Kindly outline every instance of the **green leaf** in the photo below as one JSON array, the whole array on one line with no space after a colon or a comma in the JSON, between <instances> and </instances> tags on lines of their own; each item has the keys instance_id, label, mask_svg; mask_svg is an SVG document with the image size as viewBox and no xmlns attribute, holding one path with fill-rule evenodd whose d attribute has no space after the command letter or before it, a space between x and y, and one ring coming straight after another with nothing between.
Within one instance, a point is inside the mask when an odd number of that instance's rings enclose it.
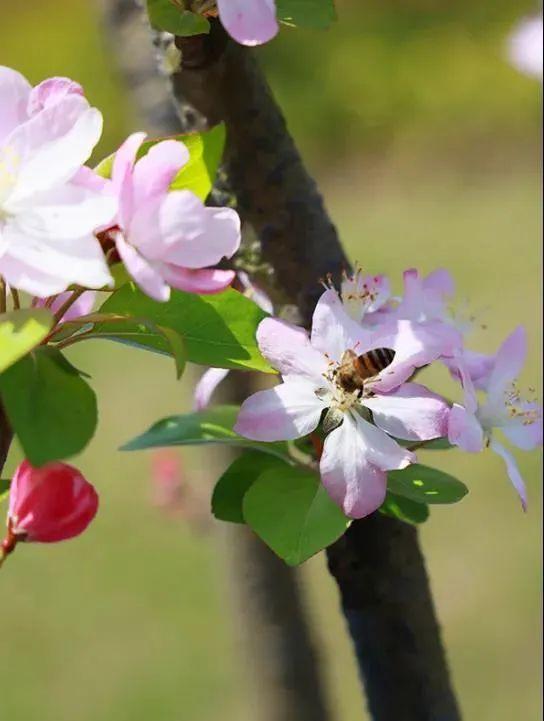
<instances>
[{"instance_id":1,"label":"green leaf","mask_svg":"<svg viewBox=\"0 0 544 721\"><path fill-rule=\"evenodd\" d=\"M11 481L7 479L0 479L0 502L7 498L9 496L9 492L11 483Z\"/></svg>"},{"instance_id":2,"label":"green leaf","mask_svg":"<svg viewBox=\"0 0 544 721\"><path fill-rule=\"evenodd\" d=\"M333 0L276 0L278 19L285 24L301 28L324 29L328 28L337 18Z\"/></svg>"},{"instance_id":3,"label":"green leaf","mask_svg":"<svg viewBox=\"0 0 544 721\"><path fill-rule=\"evenodd\" d=\"M173 0L147 0L147 9L151 25L156 29L168 32L180 36L190 36L209 33L210 27L209 23L205 17L189 11L185 10L180 3L173 2Z\"/></svg>"},{"instance_id":4,"label":"green leaf","mask_svg":"<svg viewBox=\"0 0 544 721\"><path fill-rule=\"evenodd\" d=\"M204 202L212 188L223 153L226 135L225 127L222 123L208 131L160 138L147 141L143 143L138 152L137 159L143 157L153 146L162 141L168 139L180 141L187 147L190 155L188 162L180 169L170 186L172 190L188 190L194 193ZM105 178L110 178L112 171L115 154L112 154L100 162L95 168L95 172ZM114 275L117 286L122 278L118 278ZM123 265L115 272L121 274Z\"/></svg>"},{"instance_id":5,"label":"green leaf","mask_svg":"<svg viewBox=\"0 0 544 721\"><path fill-rule=\"evenodd\" d=\"M207 198L212 188L222 157L225 145L226 133L224 124L220 124L206 132L189 134L181 138L188 149L190 154L190 158L187 164L178 172L171 185L172 190L190 190L203 200Z\"/></svg>"},{"instance_id":6,"label":"green leaf","mask_svg":"<svg viewBox=\"0 0 544 721\"><path fill-rule=\"evenodd\" d=\"M239 410L237 406L226 405L213 407L202 411L165 418L152 425L146 432L138 436L122 446L121 451L132 451L161 447L208 444L217 443L253 449L276 456L290 462L287 445L283 442L266 443L248 440L239 435L233 430Z\"/></svg>"},{"instance_id":7,"label":"green leaf","mask_svg":"<svg viewBox=\"0 0 544 721\"><path fill-rule=\"evenodd\" d=\"M412 448L423 451L430 450L448 450L455 447L449 441L447 437L440 437L427 441L417 442L400 439L395 439L398 444L406 448Z\"/></svg>"},{"instance_id":8,"label":"green leaf","mask_svg":"<svg viewBox=\"0 0 544 721\"><path fill-rule=\"evenodd\" d=\"M350 521L330 498L314 472L293 468L265 471L250 487L245 494L243 501L243 514L247 523L271 549L289 565L298 565L335 541L343 534L349 525Z\"/></svg>"},{"instance_id":9,"label":"green leaf","mask_svg":"<svg viewBox=\"0 0 544 721\"><path fill-rule=\"evenodd\" d=\"M248 451L235 460L220 478L215 486L212 498L212 514L220 520L236 523L245 523L242 506L244 495L256 479L266 470L275 470L279 473L288 471L290 467L286 462L275 457L256 451Z\"/></svg>"},{"instance_id":10,"label":"green leaf","mask_svg":"<svg viewBox=\"0 0 544 721\"><path fill-rule=\"evenodd\" d=\"M0 375L0 392L11 424L30 463L35 466L40 466L50 461L60 460L79 453L93 436L97 421L97 410L95 394L85 381L58 350L42 347L24 357Z\"/></svg>"},{"instance_id":11,"label":"green leaf","mask_svg":"<svg viewBox=\"0 0 544 721\"><path fill-rule=\"evenodd\" d=\"M429 510L426 504L416 502L408 498L388 492L385 500L379 510L380 513L414 525L420 524L426 521L429 516Z\"/></svg>"},{"instance_id":12,"label":"green leaf","mask_svg":"<svg viewBox=\"0 0 544 721\"><path fill-rule=\"evenodd\" d=\"M463 483L452 476L437 469L418 464L413 464L404 469L388 472L388 489L393 493L420 503L437 504L448 504L458 502L468 493L468 489Z\"/></svg>"},{"instance_id":13,"label":"green leaf","mask_svg":"<svg viewBox=\"0 0 544 721\"><path fill-rule=\"evenodd\" d=\"M44 308L18 310L0 315L0 373L17 361L43 341L47 336L54 324L54 316L50 311Z\"/></svg>"},{"instance_id":14,"label":"green leaf","mask_svg":"<svg viewBox=\"0 0 544 721\"><path fill-rule=\"evenodd\" d=\"M421 450L447 450L455 447L449 441L447 437L442 437L431 440L427 442L422 446Z\"/></svg>"},{"instance_id":15,"label":"green leaf","mask_svg":"<svg viewBox=\"0 0 544 721\"><path fill-rule=\"evenodd\" d=\"M178 380L182 377L187 363L187 357L183 337L175 330L165 327L156 325L156 327L159 332L168 341L172 355L174 359L176 368L176 376Z\"/></svg>"},{"instance_id":16,"label":"green leaf","mask_svg":"<svg viewBox=\"0 0 544 721\"><path fill-rule=\"evenodd\" d=\"M257 345L256 334L257 327L266 314L253 302L237 291L230 289L214 295L199 295L172 290L170 301L163 303L154 301L136 288L133 284L128 284L113 294L100 309L99 313L110 313L148 319L163 328L169 328L177 332L183 339L188 361L207 366L234 369L256 370L267 373L275 372L261 355ZM171 355L171 349L163 336L150 330L149 324L134 321L125 323L102 323L97 325L91 337L106 338L138 347Z\"/></svg>"}]
</instances>

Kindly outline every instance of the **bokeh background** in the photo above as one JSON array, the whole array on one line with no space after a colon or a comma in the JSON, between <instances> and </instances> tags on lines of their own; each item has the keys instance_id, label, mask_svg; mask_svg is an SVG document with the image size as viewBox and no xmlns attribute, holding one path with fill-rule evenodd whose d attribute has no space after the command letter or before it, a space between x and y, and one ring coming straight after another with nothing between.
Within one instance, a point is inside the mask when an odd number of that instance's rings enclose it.
<instances>
[{"instance_id":1,"label":"bokeh background","mask_svg":"<svg viewBox=\"0 0 544 721\"><path fill-rule=\"evenodd\" d=\"M541 93L539 82L519 74L507 61L504 43L515 22L537 8L523 0L338 0L339 23L327 33L286 31L260 53L293 132L320 184L349 253L371 272L389 272L398 285L401 270L415 265L426 272L443 265L453 270L460 299L478 317L472 340L477 349L490 351L521 321L530 331L530 357L522 382L538 388L541 319L539 134ZM243 620L233 605L224 532L207 515L211 451L178 453L195 505L202 510L197 522L161 512L152 502L150 455L117 453L116 448L159 417L188 409L191 380L176 384L169 361L101 342L73 353L74 360L92 374L100 403L100 427L94 442L77 463L101 491L101 512L89 532L74 542L52 547L22 547L2 571L0 598L0 719L27 721L259 721L240 637ZM499 459L488 453L475 457L434 453L432 461L466 481L472 493L457 507L434 508L421 536L457 689L467 721L535 721L540 718L540 539L541 481L538 455L518 454L531 494L528 515L522 514ZM134 125L134 114L115 68L112 52L101 35L96 5L88 0L3 0L0 9L0 64L16 67L34 81L56 74L70 75L84 84L91 100L104 111L106 122L102 151L109 153ZM354 664L337 605L337 592L319 555L300 571L336 721L365 719ZM439 389L447 378L438 373L431 380ZM8 465L12 469L19 455L15 448Z\"/></svg>"}]
</instances>

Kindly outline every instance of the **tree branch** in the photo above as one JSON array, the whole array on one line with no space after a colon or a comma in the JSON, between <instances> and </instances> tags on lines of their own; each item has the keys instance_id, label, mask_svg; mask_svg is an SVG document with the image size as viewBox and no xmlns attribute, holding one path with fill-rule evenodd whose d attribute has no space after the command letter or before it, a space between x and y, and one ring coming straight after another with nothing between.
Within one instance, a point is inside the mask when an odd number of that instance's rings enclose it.
<instances>
[{"instance_id":1,"label":"tree branch","mask_svg":"<svg viewBox=\"0 0 544 721\"><path fill-rule=\"evenodd\" d=\"M174 100L182 125L203 129L224 121L227 128L226 173L242 219L252 225L261 243L263 259L275 269L274 279L280 300L296 304L306 325L321 291L319 280L329 273L337 279L347 262L332 223L327 214L315 184L307 172L286 126L285 121L255 60L253 53L229 40L219 24L213 21L211 35L175 39L182 60L171 76ZM329 567L339 586L343 608L367 692L369 707L375 721L457 721L460 717L451 685L416 529L376 513L369 518L353 523L348 533L328 550ZM169 48L164 36L155 37L160 53Z\"/></svg>"}]
</instances>

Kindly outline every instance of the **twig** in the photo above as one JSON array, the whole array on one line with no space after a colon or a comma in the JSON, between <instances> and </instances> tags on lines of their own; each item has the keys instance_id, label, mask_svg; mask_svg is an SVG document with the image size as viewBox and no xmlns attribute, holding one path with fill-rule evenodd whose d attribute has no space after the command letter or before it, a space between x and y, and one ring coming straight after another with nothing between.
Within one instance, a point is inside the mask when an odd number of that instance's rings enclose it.
<instances>
[{"instance_id":1,"label":"twig","mask_svg":"<svg viewBox=\"0 0 544 721\"><path fill-rule=\"evenodd\" d=\"M0 276L0 313L5 313L7 308L6 301L6 285L4 280Z\"/></svg>"},{"instance_id":2,"label":"twig","mask_svg":"<svg viewBox=\"0 0 544 721\"><path fill-rule=\"evenodd\" d=\"M11 288L11 293L13 302L13 306L14 310L19 310L21 306L20 304L20 300L18 291L14 288Z\"/></svg>"},{"instance_id":3,"label":"twig","mask_svg":"<svg viewBox=\"0 0 544 721\"><path fill-rule=\"evenodd\" d=\"M72 292L70 296L59 308L54 315L57 325L62 319L71 306L86 292L86 288L78 287Z\"/></svg>"}]
</instances>

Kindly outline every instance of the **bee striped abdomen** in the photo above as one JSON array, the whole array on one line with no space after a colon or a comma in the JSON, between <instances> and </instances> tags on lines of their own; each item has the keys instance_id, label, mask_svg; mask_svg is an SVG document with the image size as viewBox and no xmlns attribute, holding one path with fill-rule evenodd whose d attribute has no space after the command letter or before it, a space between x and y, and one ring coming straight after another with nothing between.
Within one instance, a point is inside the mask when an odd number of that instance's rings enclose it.
<instances>
[{"instance_id":1,"label":"bee striped abdomen","mask_svg":"<svg viewBox=\"0 0 544 721\"><path fill-rule=\"evenodd\" d=\"M395 352L389 348L377 348L357 357L360 374L365 378L371 378L377 375L391 364L395 356Z\"/></svg>"}]
</instances>

